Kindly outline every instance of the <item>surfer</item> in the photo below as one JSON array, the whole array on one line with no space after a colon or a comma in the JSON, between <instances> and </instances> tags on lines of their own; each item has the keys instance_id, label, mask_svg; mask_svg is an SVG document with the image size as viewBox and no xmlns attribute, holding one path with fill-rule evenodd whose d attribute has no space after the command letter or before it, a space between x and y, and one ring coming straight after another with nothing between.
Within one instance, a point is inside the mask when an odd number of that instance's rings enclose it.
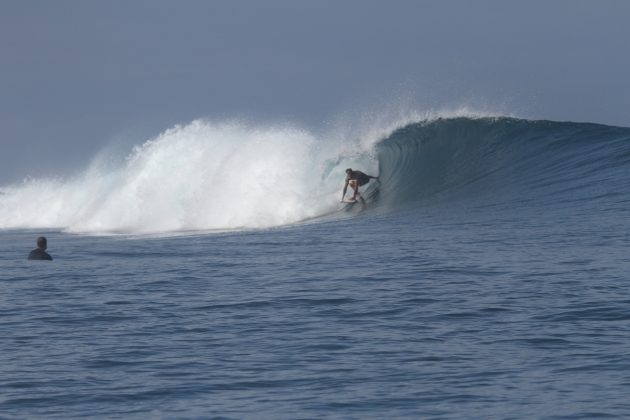
<instances>
[{"instance_id":1,"label":"surfer","mask_svg":"<svg viewBox=\"0 0 630 420\"><path fill-rule=\"evenodd\" d=\"M54 259L45 251L47 248L47 240L44 236L37 238L37 248L31 251L28 257L28 260L47 260L51 261Z\"/></svg>"},{"instance_id":2,"label":"surfer","mask_svg":"<svg viewBox=\"0 0 630 420\"><path fill-rule=\"evenodd\" d=\"M352 199L354 202L359 197L364 207L366 204L363 198L359 192L359 187L360 187L369 183L370 179L380 179L377 177L371 176L357 170L353 170L349 168L345 171L347 175L346 177L342 195L342 203L345 197L348 186L352 188L354 192Z\"/></svg>"}]
</instances>

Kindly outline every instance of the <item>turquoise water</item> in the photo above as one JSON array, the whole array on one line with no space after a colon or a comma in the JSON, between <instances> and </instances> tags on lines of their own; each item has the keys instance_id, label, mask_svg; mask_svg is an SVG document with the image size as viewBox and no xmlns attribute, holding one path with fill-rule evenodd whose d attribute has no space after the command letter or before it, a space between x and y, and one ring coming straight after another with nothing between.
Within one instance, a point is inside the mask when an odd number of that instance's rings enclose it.
<instances>
[{"instance_id":1,"label":"turquoise water","mask_svg":"<svg viewBox=\"0 0 630 420\"><path fill-rule=\"evenodd\" d=\"M381 181L367 188L368 211L338 211L304 221L259 229L106 235L68 231L65 227L9 227L0 230L0 373L0 417L13 418L549 418L630 417L630 240L629 229L630 133L628 129L585 124L496 119L452 119L413 124L392 133L375 146ZM53 263L25 261L40 234L47 236Z\"/></svg>"}]
</instances>

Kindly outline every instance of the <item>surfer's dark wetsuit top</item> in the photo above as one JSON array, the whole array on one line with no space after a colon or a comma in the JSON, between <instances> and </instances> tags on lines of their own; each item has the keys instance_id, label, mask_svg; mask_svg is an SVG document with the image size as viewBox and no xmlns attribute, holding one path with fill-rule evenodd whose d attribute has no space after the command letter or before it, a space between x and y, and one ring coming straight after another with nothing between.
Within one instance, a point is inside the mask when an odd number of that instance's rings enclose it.
<instances>
[{"instance_id":1,"label":"surfer's dark wetsuit top","mask_svg":"<svg viewBox=\"0 0 630 420\"><path fill-rule=\"evenodd\" d=\"M44 250L40 248L36 248L30 252L29 257L28 255L28 260L47 260L51 261L54 259Z\"/></svg>"},{"instance_id":2,"label":"surfer's dark wetsuit top","mask_svg":"<svg viewBox=\"0 0 630 420\"><path fill-rule=\"evenodd\" d=\"M364 173L360 171L352 171L347 175L347 180L356 180L358 184L358 186L362 186L370 182L370 177Z\"/></svg>"}]
</instances>

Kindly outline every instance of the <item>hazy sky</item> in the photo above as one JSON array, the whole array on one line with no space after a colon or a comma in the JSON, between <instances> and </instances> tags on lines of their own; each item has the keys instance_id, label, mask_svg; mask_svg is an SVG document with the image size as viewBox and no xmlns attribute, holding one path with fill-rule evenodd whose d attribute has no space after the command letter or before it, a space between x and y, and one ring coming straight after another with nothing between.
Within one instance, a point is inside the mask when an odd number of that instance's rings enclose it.
<instances>
[{"instance_id":1,"label":"hazy sky","mask_svg":"<svg viewBox=\"0 0 630 420\"><path fill-rule=\"evenodd\" d=\"M319 126L341 114L371 111L409 101L420 110L464 106L532 118L584 121L630 126L630 0L531 0L301 1L81 0L1 0L0 11L0 185L30 175L50 175L86 164L97 151L115 139L130 138L139 143L174 125L200 117L221 118L237 116L262 120L288 120L311 127Z\"/></svg>"}]
</instances>

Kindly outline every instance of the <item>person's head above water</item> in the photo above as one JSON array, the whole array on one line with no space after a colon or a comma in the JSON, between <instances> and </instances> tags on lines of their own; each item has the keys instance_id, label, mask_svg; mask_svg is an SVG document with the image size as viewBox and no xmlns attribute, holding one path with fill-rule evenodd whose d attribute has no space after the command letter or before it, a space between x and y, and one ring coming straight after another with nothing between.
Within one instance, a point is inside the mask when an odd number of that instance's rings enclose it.
<instances>
[{"instance_id":1,"label":"person's head above water","mask_svg":"<svg viewBox=\"0 0 630 420\"><path fill-rule=\"evenodd\" d=\"M27 259L30 260L46 260L51 261L54 259L46 252L47 246L47 239L42 236L37 238L37 248L31 251Z\"/></svg>"},{"instance_id":2,"label":"person's head above water","mask_svg":"<svg viewBox=\"0 0 630 420\"><path fill-rule=\"evenodd\" d=\"M42 236L37 238L37 247L44 250L47 249L47 239L44 237Z\"/></svg>"}]
</instances>

